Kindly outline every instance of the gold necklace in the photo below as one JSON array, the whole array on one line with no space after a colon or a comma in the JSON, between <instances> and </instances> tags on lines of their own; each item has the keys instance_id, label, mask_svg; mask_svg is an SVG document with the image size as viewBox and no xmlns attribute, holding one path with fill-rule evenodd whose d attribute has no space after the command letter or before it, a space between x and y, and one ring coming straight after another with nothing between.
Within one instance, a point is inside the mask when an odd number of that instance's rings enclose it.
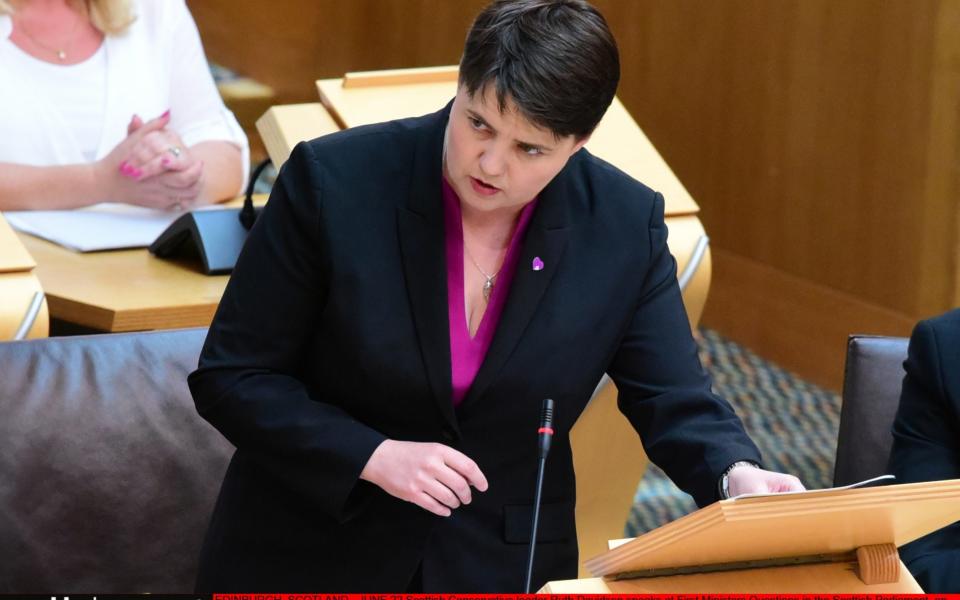
<instances>
[{"instance_id":1,"label":"gold necklace","mask_svg":"<svg viewBox=\"0 0 960 600\"><path fill-rule=\"evenodd\" d=\"M78 17L75 23L69 39L64 47L60 48L54 48L40 41L32 34L28 30L24 25L22 21L19 24L19 29L38 47L54 54L62 62L66 61L68 54L68 50L71 50L79 30L80 23L84 18L77 14Z\"/></svg>"},{"instance_id":2,"label":"gold necklace","mask_svg":"<svg viewBox=\"0 0 960 600\"><path fill-rule=\"evenodd\" d=\"M485 279L485 282L482 289L484 300L488 302L494 286L495 284L495 280L501 270L502 270L503 264L500 267L496 272L489 276L481 267L471 254L465 242L464 244L464 249L468 257L477 269Z\"/></svg>"}]
</instances>

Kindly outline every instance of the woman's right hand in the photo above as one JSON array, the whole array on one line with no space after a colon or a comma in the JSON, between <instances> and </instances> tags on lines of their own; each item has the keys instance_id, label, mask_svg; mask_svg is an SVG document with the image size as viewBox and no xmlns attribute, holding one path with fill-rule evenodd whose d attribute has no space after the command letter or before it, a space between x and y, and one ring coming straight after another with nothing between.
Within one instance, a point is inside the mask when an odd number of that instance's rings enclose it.
<instances>
[{"instance_id":1,"label":"woman's right hand","mask_svg":"<svg viewBox=\"0 0 960 600\"><path fill-rule=\"evenodd\" d=\"M472 501L471 486L482 492L488 489L487 480L475 462L457 450L441 444L386 440L375 449L359 477L375 484L393 496L415 504L439 516L450 516L455 508Z\"/></svg>"}]
</instances>

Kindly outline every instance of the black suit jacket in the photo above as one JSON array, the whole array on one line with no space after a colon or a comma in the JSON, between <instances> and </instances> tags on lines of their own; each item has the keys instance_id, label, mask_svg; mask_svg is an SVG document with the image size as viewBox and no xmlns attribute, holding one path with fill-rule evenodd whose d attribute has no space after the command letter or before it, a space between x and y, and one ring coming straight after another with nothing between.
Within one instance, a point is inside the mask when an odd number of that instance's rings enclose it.
<instances>
[{"instance_id":1,"label":"black suit jacket","mask_svg":"<svg viewBox=\"0 0 960 600\"><path fill-rule=\"evenodd\" d=\"M574 521L575 487L568 433L605 371L618 384L620 408L640 433L649 456L702 505L716 500L718 476L734 460L760 458L729 404L714 395L699 362L677 284L675 262L668 251L662 197L584 150L577 153L543 191L523 244L518 270L490 350L461 406L452 408L441 177L442 140L450 106L433 115L349 130L298 145L283 168L264 212L253 228L214 319L197 370L188 380L199 411L237 447L212 519L201 562L200 589L224 590L402 591L420 565L424 591L521 591L523 583L536 465L536 429L543 398L556 399L554 444L547 466L534 585L576 576L577 556ZM438 517L357 479L371 453L386 438L448 444L474 459L488 478L490 488L447 518ZM535 256L543 259L543 271L529 268Z\"/></svg>"},{"instance_id":2,"label":"black suit jacket","mask_svg":"<svg viewBox=\"0 0 960 600\"><path fill-rule=\"evenodd\" d=\"M915 328L910 341L900 402L893 428L893 445L889 468L900 483L918 482L960 478L960 310L955 310L935 318L920 322ZM904 546L901 550L901 556L911 572L927 593L960 593L960 522L947 527Z\"/></svg>"}]
</instances>

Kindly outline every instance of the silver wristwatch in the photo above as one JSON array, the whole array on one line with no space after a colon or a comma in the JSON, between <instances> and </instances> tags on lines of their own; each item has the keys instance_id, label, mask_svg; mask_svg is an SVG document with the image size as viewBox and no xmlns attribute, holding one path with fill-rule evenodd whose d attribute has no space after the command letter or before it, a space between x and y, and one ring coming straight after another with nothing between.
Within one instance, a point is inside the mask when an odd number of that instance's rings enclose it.
<instances>
[{"instance_id":1,"label":"silver wristwatch","mask_svg":"<svg viewBox=\"0 0 960 600\"><path fill-rule=\"evenodd\" d=\"M745 466L756 468L759 468L759 465L751 461L742 460L744 461L737 461L728 466L721 476L719 483L720 499L726 499L730 498L729 489L729 473L735 468Z\"/></svg>"}]
</instances>

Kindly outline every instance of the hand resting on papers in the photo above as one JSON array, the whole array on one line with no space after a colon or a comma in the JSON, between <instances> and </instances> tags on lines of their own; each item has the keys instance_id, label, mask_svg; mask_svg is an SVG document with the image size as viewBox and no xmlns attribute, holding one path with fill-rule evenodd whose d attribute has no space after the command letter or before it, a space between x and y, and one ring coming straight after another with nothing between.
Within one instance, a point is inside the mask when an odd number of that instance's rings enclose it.
<instances>
[{"instance_id":1,"label":"hand resting on papers","mask_svg":"<svg viewBox=\"0 0 960 600\"><path fill-rule=\"evenodd\" d=\"M739 466L732 468L728 474L728 490L731 498L745 494L759 494L776 493L806 490L799 479L795 476L778 472L774 472L751 466Z\"/></svg>"}]
</instances>

